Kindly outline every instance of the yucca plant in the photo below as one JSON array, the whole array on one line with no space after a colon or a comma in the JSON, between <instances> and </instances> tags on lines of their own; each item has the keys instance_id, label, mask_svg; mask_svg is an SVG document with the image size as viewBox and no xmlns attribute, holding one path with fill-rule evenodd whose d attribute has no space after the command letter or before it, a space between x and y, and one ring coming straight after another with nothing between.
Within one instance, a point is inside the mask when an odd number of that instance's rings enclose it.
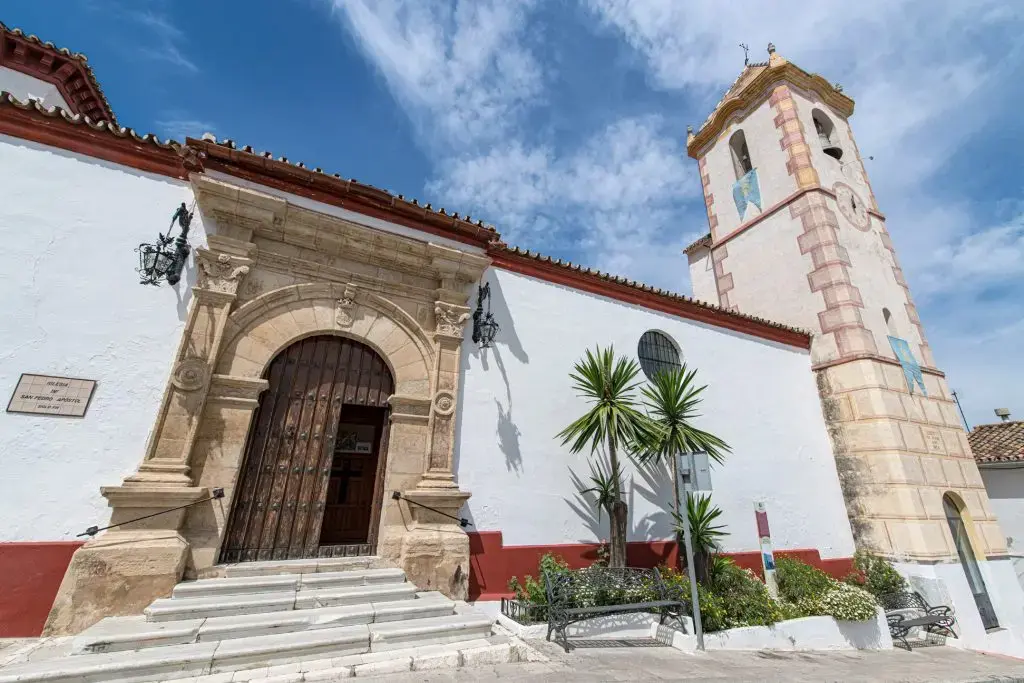
<instances>
[{"instance_id":1,"label":"yucca plant","mask_svg":"<svg viewBox=\"0 0 1024 683\"><path fill-rule=\"evenodd\" d=\"M642 445L636 458L644 463L657 460L670 462L673 479L674 511L677 515L681 512L678 469L678 460L681 453L704 452L717 463L722 463L730 448L722 439L697 427L692 422L701 416L697 409L702 400L701 394L707 385L697 386L695 379L697 369L690 369L684 364L680 367L656 373L648 385L641 388L648 414L658 427L653 433L654 439Z\"/></svg>"},{"instance_id":2,"label":"yucca plant","mask_svg":"<svg viewBox=\"0 0 1024 683\"><path fill-rule=\"evenodd\" d=\"M649 417L636 408L636 378L640 370L636 361L624 358L615 358L614 349L610 346L604 349L587 350L583 359L576 363L570 375L576 393L590 404L590 409L557 435L574 454L589 448L592 455L603 448L607 451L611 472L620 473L618 457L619 448L630 448L633 444L653 442L657 428ZM624 567L626 562L627 504L622 500L620 479L615 475L612 479L610 514L610 567Z\"/></svg>"},{"instance_id":3,"label":"yucca plant","mask_svg":"<svg viewBox=\"0 0 1024 683\"><path fill-rule=\"evenodd\" d=\"M600 521L602 511L606 511L611 519L612 509L615 498L615 490L621 487L621 478L618 470L604 464L600 459L590 463L590 481L593 485L588 488L580 489L581 494L596 494L596 501L598 513L598 521Z\"/></svg>"},{"instance_id":4,"label":"yucca plant","mask_svg":"<svg viewBox=\"0 0 1024 683\"><path fill-rule=\"evenodd\" d=\"M687 518L689 523L694 554L694 567L698 582L706 585L710 579L712 558L721 548L720 540L729 534L724 530L725 526L716 522L722 513L721 509L712 505L710 494L690 495L687 500ZM683 518L677 513L673 513L677 537L683 533Z\"/></svg>"}]
</instances>

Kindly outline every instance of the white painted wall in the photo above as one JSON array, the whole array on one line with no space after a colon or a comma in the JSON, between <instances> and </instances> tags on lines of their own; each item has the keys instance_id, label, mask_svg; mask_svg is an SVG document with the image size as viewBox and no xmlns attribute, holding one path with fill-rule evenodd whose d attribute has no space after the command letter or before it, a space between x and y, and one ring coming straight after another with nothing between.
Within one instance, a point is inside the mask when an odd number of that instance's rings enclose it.
<instances>
[{"instance_id":1,"label":"white painted wall","mask_svg":"<svg viewBox=\"0 0 1024 683\"><path fill-rule=\"evenodd\" d=\"M98 380L97 386L84 419L0 413L0 454L3 470L0 487L0 541L70 539L90 525L103 525L110 517L99 487L117 484L140 463L181 332L195 272L191 262L179 286L144 287L138 283L136 246L167 230L172 213L183 200L191 204L191 192L186 183L0 135L0 183L5 201L0 202L0 223L4 246L0 253L0 299L4 304L4 320L0 328L0 388L5 406L23 372ZM191 245L202 245L206 237L200 216L192 223Z\"/></svg>"},{"instance_id":2,"label":"white painted wall","mask_svg":"<svg viewBox=\"0 0 1024 683\"><path fill-rule=\"evenodd\" d=\"M716 239L729 234L742 223L755 217L761 212L756 206L748 205L743 216L739 215L731 190L736 180L729 143L730 138L738 130L744 131L753 167L757 170L761 199L761 208L766 209L797 190L796 179L785 170L789 155L779 145L781 134L774 124L775 113L766 98L759 107L752 112L742 121L735 121L728 126L705 156L706 170L709 175L711 190L715 198L714 207L719 224L715 232Z\"/></svg>"},{"instance_id":3,"label":"white painted wall","mask_svg":"<svg viewBox=\"0 0 1024 683\"><path fill-rule=\"evenodd\" d=\"M699 300L719 305L719 300L710 249L703 247L688 255L689 272L693 297Z\"/></svg>"},{"instance_id":4,"label":"white painted wall","mask_svg":"<svg viewBox=\"0 0 1024 683\"><path fill-rule=\"evenodd\" d=\"M979 470L985 486L991 508L999 522L999 526L1006 535L1007 547L1019 582L1024 587L1024 467L1012 468L995 468L981 467Z\"/></svg>"},{"instance_id":5,"label":"white painted wall","mask_svg":"<svg viewBox=\"0 0 1024 683\"><path fill-rule=\"evenodd\" d=\"M1007 559L978 562L999 624L999 629L987 633L984 628L962 566L959 562L930 565L895 563L896 569L907 578L912 588L920 592L931 605L944 605L953 607L956 616L959 639L946 639L946 645L1020 657L1024 656L1024 595L1011 562Z\"/></svg>"},{"instance_id":6,"label":"white painted wall","mask_svg":"<svg viewBox=\"0 0 1024 683\"><path fill-rule=\"evenodd\" d=\"M569 471L587 479L587 454L572 455L554 436L588 408L573 392L569 372L588 347L614 345L617 352L635 358L639 337L650 328L666 332L681 346L685 362L698 369L700 382L708 384L700 426L722 436L734 449L723 466L713 468L714 500L725 512L722 519L731 535L724 541L726 551L757 549L753 506L759 498L767 502L773 540L778 549L817 548L824 557L851 556L853 543L807 352L648 310L498 269L486 274L492 290L492 310L501 328L493 348L483 352L467 340L463 350L463 385L460 396L455 455L460 487L473 493L465 509L479 531L501 530L506 545L579 543L608 537L606 516L599 525L587 520L595 514L592 506L583 505L580 513ZM668 482L651 485L630 466L626 475L631 540L657 540L671 537L668 510L672 492Z\"/></svg>"},{"instance_id":7,"label":"white painted wall","mask_svg":"<svg viewBox=\"0 0 1024 683\"><path fill-rule=\"evenodd\" d=\"M0 91L10 92L19 100L24 101L35 99L48 108L56 106L71 112L70 108L55 85L9 68L0 66Z\"/></svg>"}]
</instances>

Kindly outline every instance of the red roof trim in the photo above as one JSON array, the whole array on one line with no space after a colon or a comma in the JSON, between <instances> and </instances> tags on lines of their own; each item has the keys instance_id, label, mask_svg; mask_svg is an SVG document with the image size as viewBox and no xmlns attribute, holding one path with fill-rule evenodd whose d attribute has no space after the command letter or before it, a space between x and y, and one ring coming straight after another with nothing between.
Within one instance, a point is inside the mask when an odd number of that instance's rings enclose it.
<instances>
[{"instance_id":1,"label":"red roof trim","mask_svg":"<svg viewBox=\"0 0 1024 683\"><path fill-rule=\"evenodd\" d=\"M88 116L95 121L109 121L116 124L116 119L112 110L83 55L72 53L40 40L17 29L0 29L0 66L7 67L56 86L62 97L73 113Z\"/></svg>"},{"instance_id":2,"label":"red roof trim","mask_svg":"<svg viewBox=\"0 0 1024 683\"><path fill-rule=\"evenodd\" d=\"M500 244L492 244L488 250L493 266L631 304L803 349L810 349L811 336L806 332L732 312L682 296L657 292L624 282L612 280L609 276L577 269L573 266L516 252Z\"/></svg>"},{"instance_id":3,"label":"red roof trim","mask_svg":"<svg viewBox=\"0 0 1024 683\"><path fill-rule=\"evenodd\" d=\"M35 102L25 103L19 101L9 94L1 94L0 99L0 133L14 137L108 161L151 173L183 179L188 176L178 152L180 148L176 143L163 143L151 135L140 136L130 129L118 128L107 123L94 123L56 108L48 110Z\"/></svg>"},{"instance_id":4,"label":"red roof trim","mask_svg":"<svg viewBox=\"0 0 1024 683\"><path fill-rule=\"evenodd\" d=\"M456 215L447 214L403 199L381 189L352 180L347 180L316 170L212 141L187 138L187 145L205 153L204 167L270 187L421 231L483 248L500 237L493 228L461 219Z\"/></svg>"}]
</instances>

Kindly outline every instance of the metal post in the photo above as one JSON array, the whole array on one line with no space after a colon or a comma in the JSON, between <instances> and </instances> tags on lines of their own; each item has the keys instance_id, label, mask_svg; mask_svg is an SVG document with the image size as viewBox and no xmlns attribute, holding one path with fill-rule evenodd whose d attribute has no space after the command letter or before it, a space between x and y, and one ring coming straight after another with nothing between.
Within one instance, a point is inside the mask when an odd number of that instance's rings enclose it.
<instances>
[{"instance_id":1,"label":"metal post","mask_svg":"<svg viewBox=\"0 0 1024 683\"><path fill-rule=\"evenodd\" d=\"M690 495L694 488L694 482L696 471L695 463L692 452L685 455L688 463L688 475L684 485L685 499L685 510L681 516L683 517L684 543L687 562L689 580L691 589L692 613L693 618L698 650L704 650L704 637L700 612L699 599L694 562L694 556L688 512L689 508Z\"/></svg>"}]
</instances>

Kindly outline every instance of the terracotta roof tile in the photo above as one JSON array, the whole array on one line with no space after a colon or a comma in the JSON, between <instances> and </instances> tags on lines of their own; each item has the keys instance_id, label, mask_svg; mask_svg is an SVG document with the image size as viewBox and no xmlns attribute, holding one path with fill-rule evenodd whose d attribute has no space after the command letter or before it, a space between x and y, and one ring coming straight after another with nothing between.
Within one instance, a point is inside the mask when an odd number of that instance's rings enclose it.
<instances>
[{"instance_id":1,"label":"terracotta roof tile","mask_svg":"<svg viewBox=\"0 0 1024 683\"><path fill-rule=\"evenodd\" d=\"M110 122L116 125L116 117L92 69L85 54L70 51L66 48L58 47L51 42L44 41L32 34L28 34L18 28L10 28L0 22L0 33L7 33L19 39L23 39L41 49L77 62L84 72L90 84L94 90L99 100L98 104L107 116Z\"/></svg>"},{"instance_id":2,"label":"terracotta roof tile","mask_svg":"<svg viewBox=\"0 0 1024 683\"><path fill-rule=\"evenodd\" d=\"M712 237L710 232L709 232L693 242L682 251L688 255L693 251L694 251L701 247L710 247L712 243Z\"/></svg>"},{"instance_id":3,"label":"terracotta roof tile","mask_svg":"<svg viewBox=\"0 0 1024 683\"><path fill-rule=\"evenodd\" d=\"M642 292L650 293L668 301L691 305L736 319L754 323L761 326L782 330L810 338L812 333L806 330L762 318L733 311L720 306L633 280L611 274L531 251L508 245L502 242L496 242L489 247L490 252L505 252L555 266L568 271L590 276L605 281L618 284Z\"/></svg>"},{"instance_id":4,"label":"terracotta roof tile","mask_svg":"<svg viewBox=\"0 0 1024 683\"><path fill-rule=\"evenodd\" d=\"M1024 462L1024 421L1009 421L990 424L978 425L967 436L976 461L980 464L989 463L1012 462Z\"/></svg>"},{"instance_id":5,"label":"terracotta roof tile","mask_svg":"<svg viewBox=\"0 0 1024 683\"><path fill-rule=\"evenodd\" d=\"M306 174L318 174L342 183L345 191L372 197L397 212L413 207L448 224L471 227L486 234L488 254L508 254L552 267L586 281L606 283L656 297L647 301L660 301L673 305L673 310L698 309L712 313L716 321L733 321L765 330L779 330L791 343L794 337L809 340L812 334L806 330L786 325L758 317L736 312L674 292L531 251L509 246L500 241L500 236L494 227L455 212L449 213L444 209L433 209L431 204L421 205L414 198L409 200L376 187L360 183L354 179L344 180L337 174L327 174L319 168L309 169L304 164L291 162L284 157L275 158L271 152L258 152L247 146L239 148L230 140L218 142L209 139L199 140L188 138L187 145L208 149L212 146L222 148L226 154L239 152L289 166ZM129 128L120 127L107 122L94 122L85 116L72 114L58 107L47 108L35 101L22 102L9 93L0 93L0 107L10 106L74 126L80 126L121 139L130 139L146 146L183 155L187 148L184 144L171 140L162 141L152 134L141 135Z\"/></svg>"},{"instance_id":6,"label":"terracotta roof tile","mask_svg":"<svg viewBox=\"0 0 1024 683\"><path fill-rule=\"evenodd\" d=\"M60 107L45 107L36 100L24 101L18 99L11 93L4 91L0 91L0 106L11 106L22 110L34 112L53 119L59 119L72 125L85 126L93 130L106 132L118 138L125 138L130 137L141 143L151 144L164 150L177 149L182 147L181 143L171 140L162 141L153 134L139 134L134 129L122 127L108 121L93 121L87 116L79 114L73 114Z\"/></svg>"}]
</instances>

